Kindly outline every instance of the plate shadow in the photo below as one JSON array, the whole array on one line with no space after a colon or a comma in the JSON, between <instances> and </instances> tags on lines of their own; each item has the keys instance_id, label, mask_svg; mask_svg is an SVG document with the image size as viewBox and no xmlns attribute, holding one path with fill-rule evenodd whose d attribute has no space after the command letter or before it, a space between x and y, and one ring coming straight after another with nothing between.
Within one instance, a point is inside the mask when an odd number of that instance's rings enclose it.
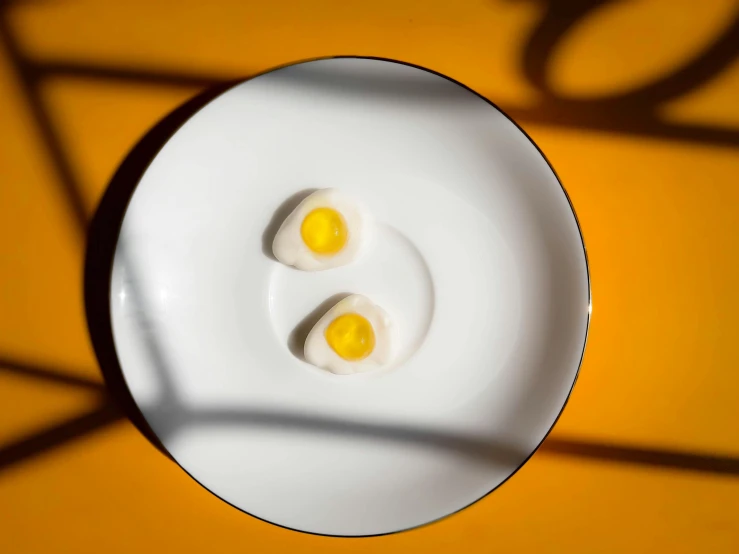
<instances>
[{"instance_id":1,"label":"plate shadow","mask_svg":"<svg viewBox=\"0 0 739 554\"><path fill-rule=\"evenodd\" d=\"M191 117L209 102L239 82L231 81L208 89L192 98L159 121L132 149L118 168L104 194L88 227L84 274L84 301L88 328L95 353L109 392L113 400L134 425L162 452L170 457L137 406L126 384L116 353L112 331L110 307L110 288L113 261L121 225L131 198L142 176L151 162L173 134Z\"/></svg>"}]
</instances>

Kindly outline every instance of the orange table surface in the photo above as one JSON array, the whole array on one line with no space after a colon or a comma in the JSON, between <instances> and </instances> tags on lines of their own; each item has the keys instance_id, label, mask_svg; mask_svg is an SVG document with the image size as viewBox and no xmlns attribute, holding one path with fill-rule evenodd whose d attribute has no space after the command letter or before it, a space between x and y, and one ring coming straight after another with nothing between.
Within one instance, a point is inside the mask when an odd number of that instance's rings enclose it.
<instances>
[{"instance_id":1,"label":"orange table surface","mask_svg":"<svg viewBox=\"0 0 739 554\"><path fill-rule=\"evenodd\" d=\"M28 0L0 3L0 552L309 552L508 552L739 552L739 169L739 2L733 1L648 0L599 2L587 0L386 1L86 2ZM337 539L291 532L246 516L208 493L159 452L110 404L90 343L84 314L82 275L87 224L116 167L147 130L170 111L206 87L292 61L337 54L383 56L422 65L456 78L494 101L517 120L547 154L570 195L581 222L590 261L594 315L579 381L562 417L541 450L506 485L465 511L418 530L379 538Z\"/></svg>"}]
</instances>

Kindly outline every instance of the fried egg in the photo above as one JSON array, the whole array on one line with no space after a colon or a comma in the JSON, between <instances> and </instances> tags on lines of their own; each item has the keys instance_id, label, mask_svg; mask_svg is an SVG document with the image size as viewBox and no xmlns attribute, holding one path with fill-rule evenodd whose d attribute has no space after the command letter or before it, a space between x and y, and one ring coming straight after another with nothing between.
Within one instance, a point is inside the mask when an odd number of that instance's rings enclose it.
<instances>
[{"instance_id":1,"label":"fried egg","mask_svg":"<svg viewBox=\"0 0 739 554\"><path fill-rule=\"evenodd\" d=\"M285 220L279 229L273 242L273 252L277 261L304 271L315 271L343 266L357 259L370 237L370 218L365 209L352 199L335 189L322 189L311 194L301 202Z\"/></svg>"},{"instance_id":2,"label":"fried egg","mask_svg":"<svg viewBox=\"0 0 739 554\"><path fill-rule=\"evenodd\" d=\"M343 299L330 309L315 325L306 338L304 350L305 359L311 364L336 374L344 375L365 372L386 367L391 363L395 353L396 327L388 314L365 296L354 294Z\"/></svg>"}]
</instances>

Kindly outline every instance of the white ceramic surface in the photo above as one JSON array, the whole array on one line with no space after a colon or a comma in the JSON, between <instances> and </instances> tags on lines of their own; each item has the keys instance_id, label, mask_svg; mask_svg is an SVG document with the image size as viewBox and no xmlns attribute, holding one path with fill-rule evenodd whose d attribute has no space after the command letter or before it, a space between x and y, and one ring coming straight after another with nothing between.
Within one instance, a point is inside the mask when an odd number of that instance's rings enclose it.
<instances>
[{"instance_id":1,"label":"white ceramic surface","mask_svg":"<svg viewBox=\"0 0 739 554\"><path fill-rule=\"evenodd\" d=\"M294 65L256 77L224 93L192 117L168 142L145 173L126 212L114 260L111 287L112 324L117 353L132 394L150 424L177 463L210 491L249 514L289 528L315 533L354 536L394 532L427 523L465 507L497 487L522 465L553 426L574 384L586 341L590 300L586 256L573 210L551 167L525 134L491 104L454 81L413 66L375 59L335 58ZM270 253L275 214L290 197L306 189L338 187L363 199L379 225L372 249L356 264L317 273L302 272L275 262ZM296 327L326 299L348 293L363 293L388 310L401 329L398 363L389 371L341 377L313 367L296 357Z\"/></svg>"}]
</instances>

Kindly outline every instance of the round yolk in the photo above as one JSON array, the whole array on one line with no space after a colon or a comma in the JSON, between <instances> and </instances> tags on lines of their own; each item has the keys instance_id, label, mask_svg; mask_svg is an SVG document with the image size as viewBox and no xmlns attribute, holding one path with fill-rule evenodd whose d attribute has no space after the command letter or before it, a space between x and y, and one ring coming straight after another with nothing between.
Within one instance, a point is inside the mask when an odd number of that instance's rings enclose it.
<instances>
[{"instance_id":1,"label":"round yolk","mask_svg":"<svg viewBox=\"0 0 739 554\"><path fill-rule=\"evenodd\" d=\"M371 323L361 315L354 313L348 313L338 317L329 324L325 332L326 339L330 347L343 359L349 361L360 361L371 354L375 345L375 335Z\"/></svg>"},{"instance_id":2,"label":"round yolk","mask_svg":"<svg viewBox=\"0 0 739 554\"><path fill-rule=\"evenodd\" d=\"M301 236L308 248L314 253L324 255L334 255L343 249L348 239L348 231L342 215L337 211L331 208L322 207L312 210L303 220L301 227Z\"/></svg>"}]
</instances>

